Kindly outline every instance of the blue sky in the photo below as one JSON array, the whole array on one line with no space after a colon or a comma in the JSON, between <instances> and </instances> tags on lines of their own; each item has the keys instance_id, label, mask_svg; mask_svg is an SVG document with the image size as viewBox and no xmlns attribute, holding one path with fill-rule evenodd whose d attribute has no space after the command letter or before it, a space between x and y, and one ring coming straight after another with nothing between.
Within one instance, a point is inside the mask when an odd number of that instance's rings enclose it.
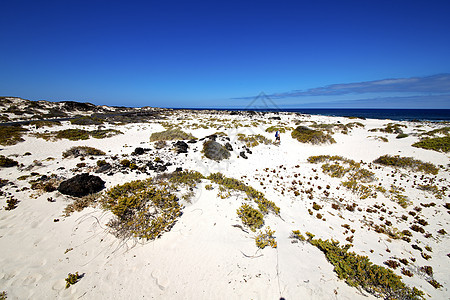
<instances>
[{"instance_id":1,"label":"blue sky","mask_svg":"<svg viewBox=\"0 0 450 300\"><path fill-rule=\"evenodd\" d=\"M16 1L1 1L0 36L0 95L16 96L32 100L42 99L51 101L72 100L99 104L133 106L193 107L247 107L254 97L263 92L279 107L432 108L450 108L450 37L450 1L210 1Z\"/></svg>"}]
</instances>

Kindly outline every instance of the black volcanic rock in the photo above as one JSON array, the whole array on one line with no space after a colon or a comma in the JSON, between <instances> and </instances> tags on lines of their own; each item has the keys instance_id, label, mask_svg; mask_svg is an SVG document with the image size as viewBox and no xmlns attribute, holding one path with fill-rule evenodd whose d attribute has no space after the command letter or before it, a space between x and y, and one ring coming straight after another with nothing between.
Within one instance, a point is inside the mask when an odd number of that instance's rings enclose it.
<instances>
[{"instance_id":1,"label":"black volcanic rock","mask_svg":"<svg viewBox=\"0 0 450 300\"><path fill-rule=\"evenodd\" d=\"M176 150L178 154L183 153L187 153L188 145L186 142L182 141L178 141L173 145Z\"/></svg>"},{"instance_id":2,"label":"black volcanic rock","mask_svg":"<svg viewBox=\"0 0 450 300\"><path fill-rule=\"evenodd\" d=\"M104 187L105 182L98 176L90 175L87 173L82 173L62 182L61 183L58 188L58 191L63 194L77 197L81 197L101 191Z\"/></svg>"}]
</instances>

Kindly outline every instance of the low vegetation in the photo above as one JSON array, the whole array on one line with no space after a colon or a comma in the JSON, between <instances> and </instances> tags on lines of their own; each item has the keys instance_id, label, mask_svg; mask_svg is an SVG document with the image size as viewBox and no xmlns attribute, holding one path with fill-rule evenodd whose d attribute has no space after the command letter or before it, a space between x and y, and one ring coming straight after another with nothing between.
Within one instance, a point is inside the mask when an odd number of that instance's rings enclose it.
<instances>
[{"instance_id":1,"label":"low vegetation","mask_svg":"<svg viewBox=\"0 0 450 300\"><path fill-rule=\"evenodd\" d=\"M4 156L5 155L0 155L0 167L13 167L18 165L18 162L14 160Z\"/></svg>"},{"instance_id":2,"label":"low vegetation","mask_svg":"<svg viewBox=\"0 0 450 300\"><path fill-rule=\"evenodd\" d=\"M237 211L238 216L240 217L243 223L247 226L253 231L260 228L264 225L264 216L259 210L255 209L248 204L243 204Z\"/></svg>"},{"instance_id":3,"label":"low vegetation","mask_svg":"<svg viewBox=\"0 0 450 300\"><path fill-rule=\"evenodd\" d=\"M399 124L389 123L383 128L375 128L368 131L373 132L381 132L395 134L402 134L403 132L404 131L400 128L407 128L407 126L402 124Z\"/></svg>"},{"instance_id":4,"label":"low vegetation","mask_svg":"<svg viewBox=\"0 0 450 300\"><path fill-rule=\"evenodd\" d=\"M70 123L76 125L100 125L104 123L105 122L101 119L97 117L85 116L70 120Z\"/></svg>"},{"instance_id":5,"label":"low vegetation","mask_svg":"<svg viewBox=\"0 0 450 300\"><path fill-rule=\"evenodd\" d=\"M412 169L414 171L420 171L425 173L432 174L436 175L440 169L433 164L420 161L411 157L401 157L397 155L393 156L389 155L384 155L374 160L374 163L381 164L381 165Z\"/></svg>"},{"instance_id":6,"label":"low vegetation","mask_svg":"<svg viewBox=\"0 0 450 300\"><path fill-rule=\"evenodd\" d=\"M195 139L195 138L192 134L188 133L185 132L178 128L172 128L165 130L165 131L152 133L151 137L150 135L150 140L151 142L158 141L179 140L186 140Z\"/></svg>"},{"instance_id":7,"label":"low vegetation","mask_svg":"<svg viewBox=\"0 0 450 300\"><path fill-rule=\"evenodd\" d=\"M27 130L19 126L0 126L0 144L4 146L10 145L14 145L25 140L22 137L23 135Z\"/></svg>"},{"instance_id":8,"label":"low vegetation","mask_svg":"<svg viewBox=\"0 0 450 300\"><path fill-rule=\"evenodd\" d=\"M152 179L134 181L113 187L105 193L101 200L103 207L113 213L114 217L108 224L112 229L116 236L122 238L127 238L131 237L140 238L151 240L158 237L173 226L181 213L182 208L177 197L169 191L167 187L159 187L155 185Z\"/></svg>"},{"instance_id":9,"label":"low vegetation","mask_svg":"<svg viewBox=\"0 0 450 300\"><path fill-rule=\"evenodd\" d=\"M386 299L423 299L424 293L415 287L411 288L407 286L401 281L401 277L397 275L392 271L384 267L374 264L365 256L358 255L353 252L349 252L350 245L340 246L339 242L326 240L316 239L310 238L308 241L322 251L330 263L334 265L334 270L340 279L344 279L349 286L359 287L378 297L382 297Z\"/></svg>"},{"instance_id":10,"label":"low vegetation","mask_svg":"<svg viewBox=\"0 0 450 300\"><path fill-rule=\"evenodd\" d=\"M344 134L348 134L353 128L358 127L364 127L363 123L357 122L352 122L350 123L344 124L340 123L328 124L315 124L311 125L311 127L328 132L330 134L334 134L332 133L339 132Z\"/></svg>"},{"instance_id":11,"label":"low vegetation","mask_svg":"<svg viewBox=\"0 0 450 300\"><path fill-rule=\"evenodd\" d=\"M450 139L449 135L444 137L440 137L425 139L421 141L417 142L412 145L414 147L437 151L440 152L444 152L446 153L450 151Z\"/></svg>"},{"instance_id":12,"label":"low vegetation","mask_svg":"<svg viewBox=\"0 0 450 300\"><path fill-rule=\"evenodd\" d=\"M73 274L69 273L67 278L65 279L66 283L65 289L66 287L66 289L78 282L81 277L78 273L77 271L75 274Z\"/></svg>"},{"instance_id":13,"label":"low vegetation","mask_svg":"<svg viewBox=\"0 0 450 300\"><path fill-rule=\"evenodd\" d=\"M281 212L279 207L275 205L275 203L266 199L264 194L258 191L252 187L247 185L241 181L233 178L229 178L220 173L212 173L207 179L224 187L227 189L232 190L240 191L245 192L248 198L252 200L257 204L260 211L265 214L271 211L277 215Z\"/></svg>"},{"instance_id":14,"label":"low vegetation","mask_svg":"<svg viewBox=\"0 0 450 300\"><path fill-rule=\"evenodd\" d=\"M59 131L47 133L39 133L35 134L36 137L45 139L46 140L52 140L67 139L73 141L82 140L86 140L92 137L98 139L108 138L120 134L124 134L120 131L112 129L100 130L95 130L91 131L79 129L67 129Z\"/></svg>"},{"instance_id":15,"label":"low vegetation","mask_svg":"<svg viewBox=\"0 0 450 300\"><path fill-rule=\"evenodd\" d=\"M106 153L98 149L92 147L84 146L75 146L63 152L62 156L65 158L70 157L76 157L95 156L102 156L106 154Z\"/></svg>"},{"instance_id":16,"label":"low vegetation","mask_svg":"<svg viewBox=\"0 0 450 300\"><path fill-rule=\"evenodd\" d=\"M62 125L61 122L57 121L39 120L35 121L31 121L30 124L31 125L37 127L35 128L49 127L60 126Z\"/></svg>"},{"instance_id":17,"label":"low vegetation","mask_svg":"<svg viewBox=\"0 0 450 300\"><path fill-rule=\"evenodd\" d=\"M258 146L260 144L264 144L269 145L267 144L272 144L272 141L268 139L264 136L259 134L253 135L247 135L239 133L238 135L237 133L238 139L238 140L244 143L249 148Z\"/></svg>"},{"instance_id":18,"label":"low vegetation","mask_svg":"<svg viewBox=\"0 0 450 300\"><path fill-rule=\"evenodd\" d=\"M311 129L307 127L303 126L299 126L294 130L293 130L291 134L292 138L297 139L299 142L304 143L310 143L314 145L328 143L335 143L335 141L331 136L330 134L327 134L321 131Z\"/></svg>"},{"instance_id":19,"label":"low vegetation","mask_svg":"<svg viewBox=\"0 0 450 300\"><path fill-rule=\"evenodd\" d=\"M265 231L260 231L256 237L255 238L255 242L257 247L261 249L263 249L267 246L269 246L273 248L277 248L277 243L274 236L275 232L276 231L271 230L270 227L266 227Z\"/></svg>"}]
</instances>

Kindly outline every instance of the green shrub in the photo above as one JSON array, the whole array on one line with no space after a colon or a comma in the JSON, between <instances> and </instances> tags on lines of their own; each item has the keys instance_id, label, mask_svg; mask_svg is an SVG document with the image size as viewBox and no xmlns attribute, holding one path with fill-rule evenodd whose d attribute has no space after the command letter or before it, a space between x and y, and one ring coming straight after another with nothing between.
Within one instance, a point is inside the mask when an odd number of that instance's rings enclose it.
<instances>
[{"instance_id":1,"label":"green shrub","mask_svg":"<svg viewBox=\"0 0 450 300\"><path fill-rule=\"evenodd\" d=\"M63 154L62 154L64 158L70 157L74 157L97 156L102 156L106 154L106 153L102 151L92 147L84 146L75 146L63 152Z\"/></svg>"},{"instance_id":2,"label":"green shrub","mask_svg":"<svg viewBox=\"0 0 450 300\"><path fill-rule=\"evenodd\" d=\"M65 289L66 287L66 289L78 282L81 277L78 273L77 271L75 274L73 274L69 273L67 278L65 279L66 283Z\"/></svg>"},{"instance_id":3,"label":"green shrub","mask_svg":"<svg viewBox=\"0 0 450 300\"><path fill-rule=\"evenodd\" d=\"M388 123L385 128L377 128L369 130L371 132L380 132L389 133L402 134L403 132L401 128L407 128L407 125Z\"/></svg>"},{"instance_id":4,"label":"green shrub","mask_svg":"<svg viewBox=\"0 0 450 300\"><path fill-rule=\"evenodd\" d=\"M47 127L60 126L62 125L61 122L57 121L37 120L39 121L32 121L31 120L30 125L33 125L37 128Z\"/></svg>"},{"instance_id":5,"label":"green shrub","mask_svg":"<svg viewBox=\"0 0 450 300\"><path fill-rule=\"evenodd\" d=\"M246 225L253 231L260 228L264 225L264 217L262 213L256 209L252 208L250 205L246 204L242 204L242 205L237 211L238 216L241 218L242 222Z\"/></svg>"},{"instance_id":6,"label":"green shrub","mask_svg":"<svg viewBox=\"0 0 450 300\"><path fill-rule=\"evenodd\" d=\"M18 162L14 160L9 158L2 155L0 155L0 167L10 167L17 166L18 164Z\"/></svg>"},{"instance_id":7,"label":"green shrub","mask_svg":"<svg viewBox=\"0 0 450 300\"><path fill-rule=\"evenodd\" d=\"M340 246L339 242L319 239L315 240L311 238L309 242L321 250L325 255L328 261L334 265L334 270L340 279L344 279L349 286L360 287L370 293L378 297L383 297L386 299L423 299L423 292L414 287L410 288L401 281L401 277L397 275L392 271L384 267L376 265L369 261L368 256L361 256L349 251L350 245Z\"/></svg>"},{"instance_id":8,"label":"green shrub","mask_svg":"<svg viewBox=\"0 0 450 300\"><path fill-rule=\"evenodd\" d=\"M10 145L14 145L25 140L22 137L23 133L27 130L19 126L0 126L0 144L5 146Z\"/></svg>"},{"instance_id":9,"label":"green shrub","mask_svg":"<svg viewBox=\"0 0 450 300\"><path fill-rule=\"evenodd\" d=\"M410 135L403 133L401 133L397 135L396 138L396 139L400 139L408 137Z\"/></svg>"},{"instance_id":10,"label":"green shrub","mask_svg":"<svg viewBox=\"0 0 450 300\"><path fill-rule=\"evenodd\" d=\"M74 211L79 212L83 210L83 209L91 206L95 206L96 203L100 195L96 194L92 194L79 198L75 198L75 200L71 203L66 206L64 210L64 216L70 216Z\"/></svg>"},{"instance_id":11,"label":"green shrub","mask_svg":"<svg viewBox=\"0 0 450 300\"><path fill-rule=\"evenodd\" d=\"M389 191L391 195L391 200L398 203L401 207L406 208L410 203L406 195L404 195L401 193L406 191L405 190L404 188L393 185L391 185L391 187Z\"/></svg>"},{"instance_id":12,"label":"green shrub","mask_svg":"<svg viewBox=\"0 0 450 300\"><path fill-rule=\"evenodd\" d=\"M177 128L172 128L174 129L170 129L160 132L156 132L151 134L150 140L151 142L155 141L180 140L186 140L195 139L195 137L191 134L184 132L181 129Z\"/></svg>"},{"instance_id":13,"label":"green shrub","mask_svg":"<svg viewBox=\"0 0 450 300\"><path fill-rule=\"evenodd\" d=\"M374 198L378 197L377 196L376 192L373 191L370 186L366 186L359 183L355 180L351 179L353 180L345 181L341 182L342 185L354 193L359 195L361 199Z\"/></svg>"},{"instance_id":14,"label":"green shrub","mask_svg":"<svg viewBox=\"0 0 450 300\"><path fill-rule=\"evenodd\" d=\"M237 134L238 138L238 140L244 143L249 148L258 146L260 144L272 144L272 141L268 139L262 135L258 134L254 135L250 135L246 136L245 134Z\"/></svg>"},{"instance_id":15,"label":"green shrub","mask_svg":"<svg viewBox=\"0 0 450 300\"><path fill-rule=\"evenodd\" d=\"M381 165L405 168L409 168L415 171L420 171L422 172L436 175L440 169L434 165L430 163L426 163L415 159L411 157L401 157L398 155L393 156L389 155L382 155L373 162Z\"/></svg>"},{"instance_id":16,"label":"green shrub","mask_svg":"<svg viewBox=\"0 0 450 300\"><path fill-rule=\"evenodd\" d=\"M206 184L205 187L206 190L213 190L214 189L212 185L210 184Z\"/></svg>"},{"instance_id":17,"label":"green shrub","mask_svg":"<svg viewBox=\"0 0 450 300\"><path fill-rule=\"evenodd\" d=\"M292 138L297 139L299 142L304 143L310 143L316 145L316 144L331 143L335 143L335 141L331 136L331 135L323 133L322 131L319 131L308 128L304 126L299 126L294 130L293 130L291 134Z\"/></svg>"},{"instance_id":18,"label":"green shrub","mask_svg":"<svg viewBox=\"0 0 450 300\"><path fill-rule=\"evenodd\" d=\"M182 208L178 202L178 198L165 187L159 189L151 179L128 182L124 184L115 186L106 192L101 201L104 208L111 211L115 217L108 224L114 231L117 237L124 238L134 237L150 240L157 238L164 232L170 230L180 215Z\"/></svg>"},{"instance_id":19,"label":"green shrub","mask_svg":"<svg viewBox=\"0 0 450 300\"><path fill-rule=\"evenodd\" d=\"M6 300L7 299L7 295L6 291L2 291L1 293L0 291L0 300Z\"/></svg>"},{"instance_id":20,"label":"green shrub","mask_svg":"<svg viewBox=\"0 0 450 300\"><path fill-rule=\"evenodd\" d=\"M438 199L443 199L445 196L445 187L439 189L438 186L429 184L423 185L422 184L418 184L417 188L421 190L426 191L431 193Z\"/></svg>"},{"instance_id":21,"label":"green shrub","mask_svg":"<svg viewBox=\"0 0 450 300\"><path fill-rule=\"evenodd\" d=\"M285 133L286 132L286 128L281 126L271 126L269 127L264 131L270 133L278 131L281 133Z\"/></svg>"},{"instance_id":22,"label":"green shrub","mask_svg":"<svg viewBox=\"0 0 450 300\"><path fill-rule=\"evenodd\" d=\"M171 183L179 185L184 185L193 188L203 179L205 178L202 174L196 171L186 170L185 171L177 172L173 172L169 180Z\"/></svg>"},{"instance_id":23,"label":"green shrub","mask_svg":"<svg viewBox=\"0 0 450 300\"><path fill-rule=\"evenodd\" d=\"M74 119L70 120L70 123L76 125L98 125L103 124L104 121L101 119L97 117L84 116Z\"/></svg>"},{"instance_id":24,"label":"green shrub","mask_svg":"<svg viewBox=\"0 0 450 300\"><path fill-rule=\"evenodd\" d=\"M412 145L414 147L420 148L437 151L440 152L444 152L446 153L450 151L450 139L449 135L444 137L439 137L427 139L417 142Z\"/></svg>"},{"instance_id":25,"label":"green shrub","mask_svg":"<svg viewBox=\"0 0 450 300\"><path fill-rule=\"evenodd\" d=\"M435 137L435 135L440 134L445 136L449 136L450 134L450 127L442 127L444 128L435 129L421 134L421 136L428 136Z\"/></svg>"},{"instance_id":26,"label":"green shrub","mask_svg":"<svg viewBox=\"0 0 450 300\"><path fill-rule=\"evenodd\" d=\"M442 287L442 285L440 283L433 279L427 281L435 288L438 289Z\"/></svg>"},{"instance_id":27,"label":"green shrub","mask_svg":"<svg viewBox=\"0 0 450 300\"><path fill-rule=\"evenodd\" d=\"M275 203L266 199L263 193L258 191L252 187L247 185L241 181L233 178L229 178L220 173L212 173L207 179L211 180L211 181L227 188L227 189L240 191L245 192L248 197L256 203L258 204L258 207L263 214L267 213L271 211L278 215L280 212L280 208L275 205Z\"/></svg>"},{"instance_id":28,"label":"green shrub","mask_svg":"<svg viewBox=\"0 0 450 300\"><path fill-rule=\"evenodd\" d=\"M12 210L18 207L17 206L17 205L19 201L17 199L13 198L6 200L7 204L8 205L3 208L6 210Z\"/></svg>"},{"instance_id":29,"label":"green shrub","mask_svg":"<svg viewBox=\"0 0 450 300\"><path fill-rule=\"evenodd\" d=\"M78 129L67 129L65 130L48 133L39 133L35 134L36 137L45 139L46 140L51 140L66 139L74 141L81 140L86 140L92 137L99 139L108 138L120 134L124 134L117 130L110 129L104 130L96 130L90 131Z\"/></svg>"},{"instance_id":30,"label":"green shrub","mask_svg":"<svg viewBox=\"0 0 450 300\"><path fill-rule=\"evenodd\" d=\"M273 248L277 248L277 243L274 236L275 232L269 228L271 227L267 227L265 231L266 232L260 231L258 234L255 238L255 241L258 248L263 249L267 246L269 246Z\"/></svg>"},{"instance_id":31,"label":"green shrub","mask_svg":"<svg viewBox=\"0 0 450 300\"><path fill-rule=\"evenodd\" d=\"M304 241L307 239L301 234L300 230L292 230L292 232L290 236L291 239L295 239L297 240Z\"/></svg>"}]
</instances>

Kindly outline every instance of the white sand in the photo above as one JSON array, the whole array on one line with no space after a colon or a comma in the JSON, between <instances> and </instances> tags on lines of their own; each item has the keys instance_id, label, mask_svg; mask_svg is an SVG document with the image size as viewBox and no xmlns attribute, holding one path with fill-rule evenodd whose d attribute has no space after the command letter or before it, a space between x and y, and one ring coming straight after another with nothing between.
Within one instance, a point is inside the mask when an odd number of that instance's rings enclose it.
<instances>
[{"instance_id":1,"label":"white sand","mask_svg":"<svg viewBox=\"0 0 450 300\"><path fill-rule=\"evenodd\" d=\"M372 262L380 265L391 257L406 258L411 262L406 268L416 274L412 277L401 275L400 268L394 270L409 286L416 286L434 299L449 299L450 274L448 234L442 236L436 232L442 228L450 233L449 216L443 204L449 201L447 192L443 199L436 199L432 194L410 187L416 173L400 168L391 178L392 168L384 167L373 171L385 188L393 184L405 187L405 193L413 203L406 210L380 193L376 199L360 199L340 185L341 179L324 175L319 164L308 164L308 156L324 154L337 155L369 163L383 154L407 156L447 167L437 175L439 186L449 186L448 154L411 147L418 139L417 135L397 140L394 134L367 131L391 122L386 120L351 120L344 118L316 116L298 116L287 114L282 116L282 121L295 128L294 120L315 121L319 123L347 123L357 121L365 124L365 128L355 128L347 135L334 133L336 144L316 146L300 143L290 137L290 133L282 134L282 146L262 145L253 148L248 160L238 157L240 150L233 152L230 159L219 163L201 157L201 143L191 144L188 155L167 151L157 154L149 140L151 133L163 130L162 125L154 123L116 126L125 134L102 140L92 139L74 142L63 140L52 142L27 136L25 142L10 146L2 146L0 154L10 156L27 167L37 160L44 164L23 172L17 167L0 169L0 178L13 182L18 188L7 185L1 189L20 200L16 209L10 211L0 210L0 291L6 291L9 299L240 299L366 299L374 297L349 286L338 277L322 252L306 242L292 243L289 237L292 230L308 231L323 239L333 239L345 244L347 236L354 235L352 251L369 257ZM276 231L277 248L257 249L253 232L246 233L231 225L243 225L235 211L244 201L244 195L237 193L226 199L217 198L218 185L211 192L205 189L206 180L196 188L192 203L184 203L183 214L172 229L157 240L141 243L121 241L109 233L106 224L111 215L99 208L89 208L65 218L61 215L70 198L57 192L45 193L35 198L29 196L36 191L20 189L29 187L28 180L18 181L18 177L32 172L69 178L76 174L71 171L81 159L62 159L62 152L76 145L91 146L105 151L109 155L129 155L136 147L151 148L144 156L151 160L158 156L173 163L168 172L179 166L206 174L219 171L230 177L242 179L248 184L261 191L281 208L281 218L269 213L264 224ZM408 229L414 218L408 214L416 205L435 202L435 207L423 208L421 214L429 224L424 229L434 237L426 239L423 234L413 232L411 244L401 240L392 240L362 224L363 218L382 224L381 215L400 230ZM281 121L267 120L267 114L263 119L271 122L256 127L233 129L185 129L200 138L221 130L228 134L234 147L240 143L236 141L236 133L262 134L273 140L273 133L266 133L264 129ZM149 176L133 171L128 174L99 175L108 187ZM314 185L314 197L311 201L303 193L296 197L289 189L294 179ZM444 286L437 290L426 281L427 277L416 269L426 265L433 266L434 278ZM333 210L331 199L344 198L343 204L357 203L361 211ZM78 283L65 290L65 277L75 271L85 275ZM432 247L431 260L424 260L418 251L411 248L412 244ZM326 222L308 214L314 200L323 207L319 212L325 217ZM364 209L383 202L387 211L368 214ZM395 122L407 125L405 133L417 133L417 123ZM39 129L39 131L69 128L97 128L65 124L64 126ZM345 234L341 224L349 224L356 232ZM252 121L240 116L226 116L244 123ZM330 185L330 197L324 197L322 193L326 185ZM432 130L437 125L426 124L419 129ZM389 143L376 140L374 136L388 137ZM203 124L194 114L189 122ZM87 165L94 166L96 160L85 159ZM6 206L6 197L2 196L0 206ZM407 222L401 220L400 215L409 215ZM48 196L57 200L53 203L47 201ZM22 156L26 152L32 152L31 156Z\"/></svg>"}]
</instances>

